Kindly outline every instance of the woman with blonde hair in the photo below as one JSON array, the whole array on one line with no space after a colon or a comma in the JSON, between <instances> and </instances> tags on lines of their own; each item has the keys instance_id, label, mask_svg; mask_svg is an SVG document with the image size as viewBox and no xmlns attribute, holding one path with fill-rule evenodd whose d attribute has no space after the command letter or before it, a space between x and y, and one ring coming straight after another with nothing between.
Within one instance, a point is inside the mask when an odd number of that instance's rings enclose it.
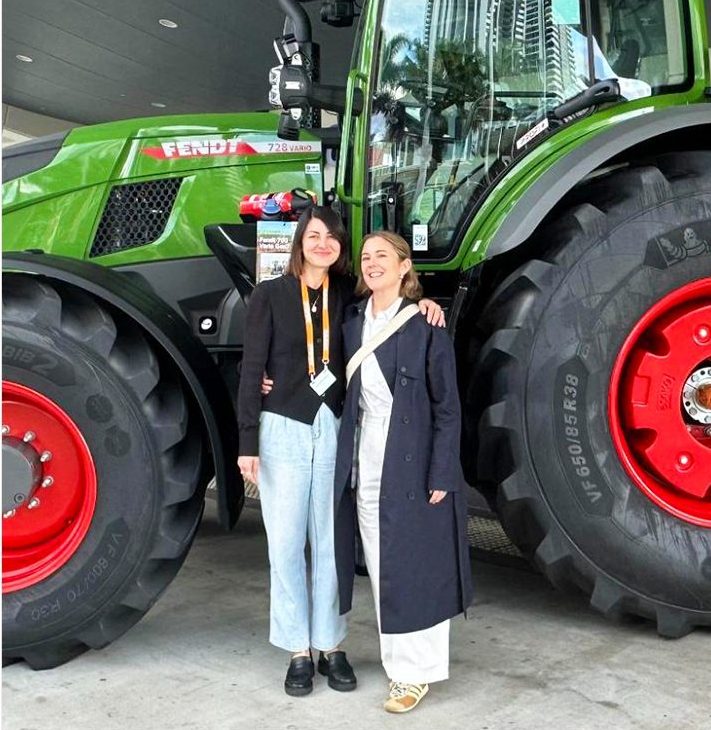
<instances>
[{"instance_id":1,"label":"woman with blonde hair","mask_svg":"<svg viewBox=\"0 0 711 730\"><path fill-rule=\"evenodd\" d=\"M335 539L341 613L351 610L356 516L372 586L379 627L382 664L390 680L390 692L384 706L388 712L403 713L415 708L433 683L449 678L449 619L465 611L471 599L471 578L466 532L466 499L459 457L460 415L453 344L445 331L428 325L422 317L411 317L422 292L406 241L392 232L380 232L367 235L362 244L357 292L371 295L343 326L343 342L349 380L339 434L335 481L336 518Z\"/></svg>"}]
</instances>

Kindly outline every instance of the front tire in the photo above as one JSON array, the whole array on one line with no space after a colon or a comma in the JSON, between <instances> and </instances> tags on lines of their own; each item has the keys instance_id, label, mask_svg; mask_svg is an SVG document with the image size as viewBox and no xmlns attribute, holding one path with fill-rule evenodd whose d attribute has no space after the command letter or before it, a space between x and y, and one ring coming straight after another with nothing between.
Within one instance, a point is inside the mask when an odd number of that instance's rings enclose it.
<instances>
[{"instance_id":1,"label":"front tire","mask_svg":"<svg viewBox=\"0 0 711 730\"><path fill-rule=\"evenodd\" d=\"M11 274L3 277L3 449L14 466L13 484L4 484L19 505L3 516L3 662L24 659L35 669L53 667L90 648L102 648L125 632L145 614L175 575L186 556L202 512L205 483L202 472L202 440L176 371L134 323L78 289L32 276Z\"/></svg>"},{"instance_id":2,"label":"front tire","mask_svg":"<svg viewBox=\"0 0 711 730\"><path fill-rule=\"evenodd\" d=\"M532 243L540 253L509 276L494 293L481 319L487 337L478 355L470 405L478 414L478 479L496 492L502 522L512 541L531 557L556 586L581 588L593 606L612 619L631 614L655 620L660 634L678 638L696 626L711 626L711 428L711 256L711 152L668 154L647 165L616 172L583 187L567 209L557 212L556 221L541 229ZM694 377L707 388L692 405L689 385Z\"/></svg>"}]
</instances>

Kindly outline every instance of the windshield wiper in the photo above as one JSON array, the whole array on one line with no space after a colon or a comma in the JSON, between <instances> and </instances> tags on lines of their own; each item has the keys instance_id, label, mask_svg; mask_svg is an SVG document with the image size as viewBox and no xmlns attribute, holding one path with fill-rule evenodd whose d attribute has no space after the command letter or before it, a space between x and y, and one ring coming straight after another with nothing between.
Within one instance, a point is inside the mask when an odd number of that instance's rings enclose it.
<instances>
[{"instance_id":1,"label":"windshield wiper","mask_svg":"<svg viewBox=\"0 0 711 730\"><path fill-rule=\"evenodd\" d=\"M621 94L619 83L617 79L609 79L597 82L574 97L554 108L552 113L556 119L561 120L585 109L605 103L618 101L623 98Z\"/></svg>"}]
</instances>

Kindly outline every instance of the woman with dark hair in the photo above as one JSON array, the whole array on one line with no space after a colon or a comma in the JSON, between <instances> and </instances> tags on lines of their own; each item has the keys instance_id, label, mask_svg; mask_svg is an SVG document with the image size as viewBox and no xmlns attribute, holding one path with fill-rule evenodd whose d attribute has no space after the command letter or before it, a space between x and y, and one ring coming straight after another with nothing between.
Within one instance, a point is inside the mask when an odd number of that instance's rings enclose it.
<instances>
[{"instance_id":1,"label":"woman with dark hair","mask_svg":"<svg viewBox=\"0 0 711 730\"><path fill-rule=\"evenodd\" d=\"M347 633L345 618L339 615L338 590L334 553L333 484L338 428L345 388L341 331L344 309L354 296L354 281L348 274L348 235L339 216L328 207L313 206L302 214L296 229L286 275L258 284L251 296L248 307L238 403L239 451L238 465L244 478L259 485L263 519L267 533L270 565L270 642L293 654L285 680L285 692L296 697L312 691L314 671L311 649L320 649L319 672L327 676L329 687L343 692L356 688L356 676L339 646ZM311 595L309 599L304 550L307 538L311 549ZM264 372L269 373L274 387L262 398L261 385Z\"/></svg>"},{"instance_id":2,"label":"woman with dark hair","mask_svg":"<svg viewBox=\"0 0 711 730\"><path fill-rule=\"evenodd\" d=\"M460 415L453 344L445 331L428 325L413 305L422 294L407 242L395 233L379 232L364 237L357 293L369 293L369 298L358 306L358 314L344 324L344 346L349 380L339 436L335 477L336 547L341 612L349 611L352 598L356 515L373 592L380 634L381 659L391 685L384 709L398 714L414 709L427 692L431 683L449 678L449 619L465 611L471 599L471 581L466 529L466 499L459 457Z\"/></svg>"}]
</instances>

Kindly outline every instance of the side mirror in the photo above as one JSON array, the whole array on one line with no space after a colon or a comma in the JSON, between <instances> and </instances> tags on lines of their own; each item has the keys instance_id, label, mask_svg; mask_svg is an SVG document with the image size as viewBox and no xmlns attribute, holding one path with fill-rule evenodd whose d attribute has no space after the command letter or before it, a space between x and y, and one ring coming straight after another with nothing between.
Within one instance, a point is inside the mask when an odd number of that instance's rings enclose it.
<instances>
[{"instance_id":1,"label":"side mirror","mask_svg":"<svg viewBox=\"0 0 711 730\"><path fill-rule=\"evenodd\" d=\"M269 100L272 105L286 109L292 109L308 107L316 107L341 114L345 112L346 98L346 87L326 85L313 82L308 76L306 70L303 66L290 64L270 69L270 87ZM353 106L354 115L359 115L363 108L363 96L361 90L356 90Z\"/></svg>"}]
</instances>

